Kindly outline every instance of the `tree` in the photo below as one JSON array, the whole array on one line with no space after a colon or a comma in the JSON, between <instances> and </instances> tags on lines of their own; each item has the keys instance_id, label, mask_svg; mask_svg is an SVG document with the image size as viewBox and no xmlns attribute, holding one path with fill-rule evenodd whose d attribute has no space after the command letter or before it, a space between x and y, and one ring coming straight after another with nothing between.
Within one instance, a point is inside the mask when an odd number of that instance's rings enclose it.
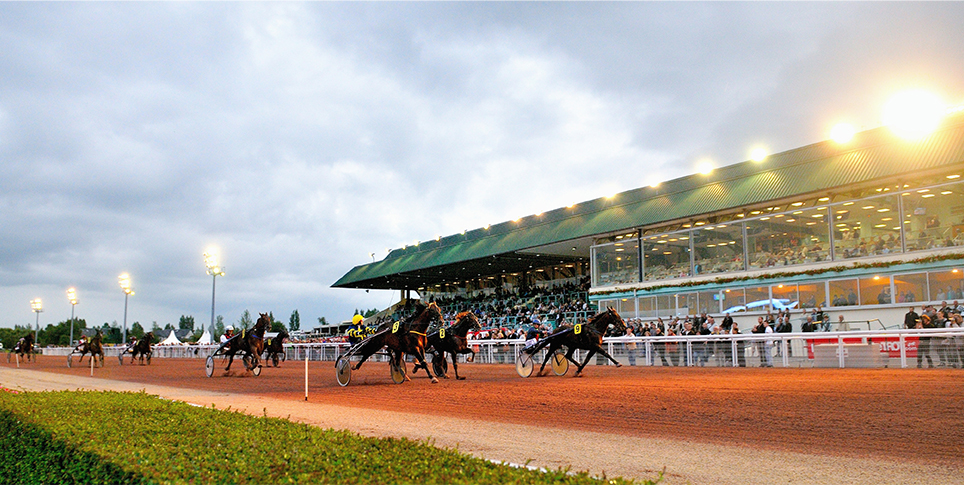
<instances>
[{"instance_id":1,"label":"tree","mask_svg":"<svg viewBox=\"0 0 964 485\"><path fill-rule=\"evenodd\" d=\"M327 321L325 317L319 317L318 319L319 325L324 326L328 325Z\"/></svg>"},{"instance_id":2,"label":"tree","mask_svg":"<svg viewBox=\"0 0 964 485\"><path fill-rule=\"evenodd\" d=\"M222 315L217 315L214 328L212 332L212 338L214 341L218 341L218 336L223 335L225 330L224 319Z\"/></svg>"},{"instance_id":3,"label":"tree","mask_svg":"<svg viewBox=\"0 0 964 485\"><path fill-rule=\"evenodd\" d=\"M139 322L134 322L130 328L129 335L137 338L138 340L142 338L145 332L142 326Z\"/></svg>"},{"instance_id":4,"label":"tree","mask_svg":"<svg viewBox=\"0 0 964 485\"><path fill-rule=\"evenodd\" d=\"M300 330L300 314L296 308L292 313L289 319L289 323L288 327L290 331L296 331Z\"/></svg>"},{"instance_id":5,"label":"tree","mask_svg":"<svg viewBox=\"0 0 964 485\"><path fill-rule=\"evenodd\" d=\"M157 321L153 321L152 327L151 331L153 332L155 336L158 336L162 330L162 328L158 325Z\"/></svg>"},{"instance_id":6,"label":"tree","mask_svg":"<svg viewBox=\"0 0 964 485\"><path fill-rule=\"evenodd\" d=\"M237 330L250 328L253 324L253 321L249 311L246 309L243 313L241 318L237 325L238 329Z\"/></svg>"},{"instance_id":7,"label":"tree","mask_svg":"<svg viewBox=\"0 0 964 485\"><path fill-rule=\"evenodd\" d=\"M193 316L188 316L182 315L179 320L178 329L185 330L183 329L194 331L195 321Z\"/></svg>"}]
</instances>

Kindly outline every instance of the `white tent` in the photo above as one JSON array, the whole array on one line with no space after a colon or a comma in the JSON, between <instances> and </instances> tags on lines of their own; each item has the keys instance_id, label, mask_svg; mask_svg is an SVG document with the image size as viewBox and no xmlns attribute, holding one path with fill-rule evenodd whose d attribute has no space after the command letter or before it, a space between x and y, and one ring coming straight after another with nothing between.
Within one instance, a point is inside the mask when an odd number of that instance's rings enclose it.
<instances>
[{"instance_id":1,"label":"white tent","mask_svg":"<svg viewBox=\"0 0 964 485\"><path fill-rule=\"evenodd\" d=\"M202 345L209 345L214 343L211 335L207 329L205 329L202 335L197 342L197 344Z\"/></svg>"},{"instance_id":2,"label":"white tent","mask_svg":"<svg viewBox=\"0 0 964 485\"><path fill-rule=\"evenodd\" d=\"M170 335L163 341L158 345L184 345L177 337L174 329L172 329Z\"/></svg>"}]
</instances>

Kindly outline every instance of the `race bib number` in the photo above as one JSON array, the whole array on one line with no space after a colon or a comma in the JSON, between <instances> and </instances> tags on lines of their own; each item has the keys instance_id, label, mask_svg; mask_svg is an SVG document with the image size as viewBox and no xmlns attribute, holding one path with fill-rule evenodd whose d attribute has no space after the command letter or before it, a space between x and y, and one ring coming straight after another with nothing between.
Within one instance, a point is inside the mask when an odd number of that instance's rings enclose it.
<instances>
[{"instance_id":1,"label":"race bib number","mask_svg":"<svg viewBox=\"0 0 964 485\"><path fill-rule=\"evenodd\" d=\"M395 323L394 321L392 328L392 332L393 334L398 332L400 321L396 321Z\"/></svg>"},{"instance_id":2,"label":"race bib number","mask_svg":"<svg viewBox=\"0 0 964 485\"><path fill-rule=\"evenodd\" d=\"M574 328L574 334L578 335L579 334L581 333L582 329L582 324L576 324Z\"/></svg>"},{"instance_id":3,"label":"race bib number","mask_svg":"<svg viewBox=\"0 0 964 485\"><path fill-rule=\"evenodd\" d=\"M440 340L445 338L445 329L441 329L439 333Z\"/></svg>"}]
</instances>

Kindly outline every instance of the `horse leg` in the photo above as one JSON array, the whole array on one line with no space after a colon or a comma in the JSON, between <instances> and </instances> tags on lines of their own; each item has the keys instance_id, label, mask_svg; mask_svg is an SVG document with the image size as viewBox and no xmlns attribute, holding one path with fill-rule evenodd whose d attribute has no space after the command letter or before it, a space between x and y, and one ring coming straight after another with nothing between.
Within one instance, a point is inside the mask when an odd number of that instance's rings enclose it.
<instances>
[{"instance_id":1,"label":"horse leg","mask_svg":"<svg viewBox=\"0 0 964 485\"><path fill-rule=\"evenodd\" d=\"M608 358L608 359L614 363L616 367L620 367L623 365L617 361L605 350L600 346L596 346L598 347L594 350L597 352Z\"/></svg>"},{"instance_id":2,"label":"horse leg","mask_svg":"<svg viewBox=\"0 0 964 485\"><path fill-rule=\"evenodd\" d=\"M555 343L549 345L547 351L545 359L540 368L538 375L540 376L544 375L546 365L552 357L558 347ZM534 351L537 351L537 348L535 348Z\"/></svg>"},{"instance_id":3,"label":"horse leg","mask_svg":"<svg viewBox=\"0 0 964 485\"><path fill-rule=\"evenodd\" d=\"M458 353L454 352L450 355L452 355L452 362L456 380L465 380L465 376L459 376L458 374L457 357ZM443 357L444 359L444 355L443 353Z\"/></svg>"},{"instance_id":4,"label":"horse leg","mask_svg":"<svg viewBox=\"0 0 964 485\"><path fill-rule=\"evenodd\" d=\"M432 383L439 383L438 379L429 371L427 364L424 357L424 349L417 349L418 350L414 355L418 361L418 365L424 368L427 374L431 379ZM416 365L416 370L418 367ZM443 356L444 359L444 353Z\"/></svg>"},{"instance_id":5,"label":"horse leg","mask_svg":"<svg viewBox=\"0 0 964 485\"><path fill-rule=\"evenodd\" d=\"M233 363L234 353L229 353L228 355L229 359L228 363L225 369L225 372L228 372L232 363Z\"/></svg>"},{"instance_id":6,"label":"horse leg","mask_svg":"<svg viewBox=\"0 0 964 485\"><path fill-rule=\"evenodd\" d=\"M361 366L372 354L365 353L361 353L361 358L353 367L352 365L352 370L358 370Z\"/></svg>"},{"instance_id":7,"label":"horse leg","mask_svg":"<svg viewBox=\"0 0 964 485\"><path fill-rule=\"evenodd\" d=\"M577 365L577 370L573 377L582 377L581 373L583 369L588 363L593 355L595 355L596 351L595 349L590 349L585 359L581 364Z\"/></svg>"}]
</instances>

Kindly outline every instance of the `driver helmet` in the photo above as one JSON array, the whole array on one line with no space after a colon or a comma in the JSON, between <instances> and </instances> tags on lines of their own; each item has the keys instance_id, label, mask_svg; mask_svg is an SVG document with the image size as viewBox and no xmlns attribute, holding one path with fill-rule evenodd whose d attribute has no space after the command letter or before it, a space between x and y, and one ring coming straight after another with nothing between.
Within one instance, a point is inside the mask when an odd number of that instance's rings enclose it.
<instances>
[{"instance_id":1,"label":"driver helmet","mask_svg":"<svg viewBox=\"0 0 964 485\"><path fill-rule=\"evenodd\" d=\"M234 327L230 325L225 328L226 333L227 332L232 332L234 331Z\"/></svg>"},{"instance_id":2,"label":"driver helmet","mask_svg":"<svg viewBox=\"0 0 964 485\"><path fill-rule=\"evenodd\" d=\"M359 314L355 314L352 319L352 324L356 324L356 325L360 323L364 320L363 316Z\"/></svg>"}]
</instances>

